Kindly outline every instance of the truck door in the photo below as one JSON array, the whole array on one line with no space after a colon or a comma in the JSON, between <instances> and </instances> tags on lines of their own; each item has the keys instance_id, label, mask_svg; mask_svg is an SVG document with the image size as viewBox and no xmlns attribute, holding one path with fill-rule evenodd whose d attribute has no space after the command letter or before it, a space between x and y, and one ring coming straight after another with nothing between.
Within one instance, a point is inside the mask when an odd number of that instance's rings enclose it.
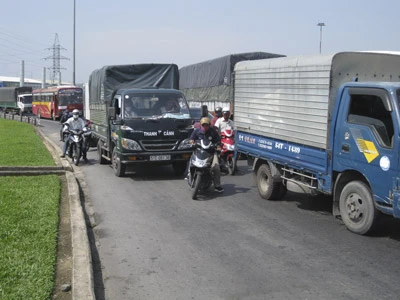
<instances>
[{"instance_id":1,"label":"truck door","mask_svg":"<svg viewBox=\"0 0 400 300\"><path fill-rule=\"evenodd\" d=\"M363 174L368 180L372 188L375 199L381 202L390 203L389 199L389 192L393 186L393 179L397 177L398 163L398 139L393 137L399 136L398 126L394 126L393 120L397 120L393 104L387 91L382 89L374 88L347 88L344 92L341 106L339 110L335 133L333 167L340 172L347 170L355 170Z\"/></svg>"}]
</instances>

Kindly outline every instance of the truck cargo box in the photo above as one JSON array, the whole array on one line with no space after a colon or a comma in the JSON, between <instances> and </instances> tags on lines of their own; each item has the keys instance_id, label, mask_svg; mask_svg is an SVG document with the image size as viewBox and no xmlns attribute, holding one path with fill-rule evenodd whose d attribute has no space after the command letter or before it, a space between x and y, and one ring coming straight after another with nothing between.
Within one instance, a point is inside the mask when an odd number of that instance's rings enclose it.
<instances>
[{"instance_id":1,"label":"truck cargo box","mask_svg":"<svg viewBox=\"0 0 400 300\"><path fill-rule=\"evenodd\" d=\"M342 52L327 55L301 56L276 58L238 62L235 67L234 105L235 127L240 131L281 140L324 149L329 149L329 137L330 123L337 93L341 84L351 81L355 78L362 82L374 81L385 81L390 82L399 81L400 59L400 52Z\"/></svg>"}]
</instances>

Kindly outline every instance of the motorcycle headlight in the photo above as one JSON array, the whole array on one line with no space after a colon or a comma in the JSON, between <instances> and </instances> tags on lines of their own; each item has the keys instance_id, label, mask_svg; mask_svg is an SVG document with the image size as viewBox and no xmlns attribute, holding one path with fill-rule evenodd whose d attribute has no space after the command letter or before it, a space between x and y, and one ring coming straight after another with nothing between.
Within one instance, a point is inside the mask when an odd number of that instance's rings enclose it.
<instances>
[{"instance_id":1,"label":"motorcycle headlight","mask_svg":"<svg viewBox=\"0 0 400 300\"><path fill-rule=\"evenodd\" d=\"M141 147L136 141L124 138L122 138L122 146L124 149L136 151L141 151L142 149Z\"/></svg>"},{"instance_id":2,"label":"motorcycle headlight","mask_svg":"<svg viewBox=\"0 0 400 300\"><path fill-rule=\"evenodd\" d=\"M204 159L204 160L197 158L195 158L191 163L195 166L201 168L207 167L208 163L208 159Z\"/></svg>"},{"instance_id":3,"label":"motorcycle headlight","mask_svg":"<svg viewBox=\"0 0 400 300\"><path fill-rule=\"evenodd\" d=\"M180 144L179 143L178 150L182 150L192 148L192 144L190 144L190 140L188 139L183 140Z\"/></svg>"}]
</instances>

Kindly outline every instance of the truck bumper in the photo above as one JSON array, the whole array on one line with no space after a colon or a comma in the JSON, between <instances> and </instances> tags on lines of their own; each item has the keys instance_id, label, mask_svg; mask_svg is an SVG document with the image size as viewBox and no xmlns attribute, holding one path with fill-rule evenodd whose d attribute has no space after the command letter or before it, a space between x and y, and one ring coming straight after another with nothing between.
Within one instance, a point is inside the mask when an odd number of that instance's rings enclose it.
<instances>
[{"instance_id":1,"label":"truck bumper","mask_svg":"<svg viewBox=\"0 0 400 300\"><path fill-rule=\"evenodd\" d=\"M159 153L155 152L147 153L119 153L119 156L122 164L127 164L154 163L161 164L168 164L176 162L182 162L187 161L191 158L192 151L181 151L177 152L171 152Z\"/></svg>"}]
</instances>

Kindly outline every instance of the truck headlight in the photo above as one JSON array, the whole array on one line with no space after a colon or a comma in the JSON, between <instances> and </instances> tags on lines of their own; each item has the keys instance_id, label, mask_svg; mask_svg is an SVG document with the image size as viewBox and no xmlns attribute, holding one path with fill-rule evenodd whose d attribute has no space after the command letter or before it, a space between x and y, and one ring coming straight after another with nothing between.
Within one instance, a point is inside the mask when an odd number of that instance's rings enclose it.
<instances>
[{"instance_id":1,"label":"truck headlight","mask_svg":"<svg viewBox=\"0 0 400 300\"><path fill-rule=\"evenodd\" d=\"M190 140L188 139L183 140L180 144L179 143L178 150L182 150L191 148L193 146L190 144Z\"/></svg>"},{"instance_id":2,"label":"truck headlight","mask_svg":"<svg viewBox=\"0 0 400 300\"><path fill-rule=\"evenodd\" d=\"M122 138L121 142L124 149L137 151L141 151L142 149L138 143L136 141L124 138Z\"/></svg>"}]
</instances>

